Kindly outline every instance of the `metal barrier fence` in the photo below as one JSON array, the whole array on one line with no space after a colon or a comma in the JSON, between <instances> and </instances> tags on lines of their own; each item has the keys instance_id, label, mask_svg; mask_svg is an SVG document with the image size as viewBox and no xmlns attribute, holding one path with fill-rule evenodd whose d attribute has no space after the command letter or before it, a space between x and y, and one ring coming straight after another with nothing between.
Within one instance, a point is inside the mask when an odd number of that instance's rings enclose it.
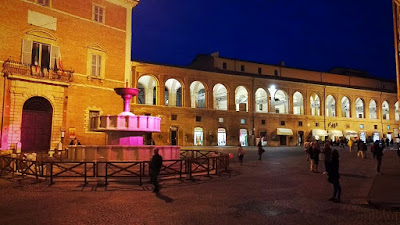
<instances>
[{"instance_id":1,"label":"metal barrier fence","mask_svg":"<svg viewBox=\"0 0 400 225\"><path fill-rule=\"evenodd\" d=\"M93 161L89 162L83 161L62 161L58 159L50 159L48 158L36 161L25 159L21 156L15 157L11 157L11 155L0 155L0 176L7 174L25 176L27 175L34 176L37 181L41 177L49 179L52 185L55 178L83 178L84 183L87 184L89 178L100 178L104 179L104 184L107 185L111 179L126 178L135 178L139 180L139 185L143 184L143 178L149 178L150 174L149 161ZM187 150L181 152L182 159L176 160L164 160L160 172L160 177L179 177L180 180L184 177L191 179L196 175L203 175L220 174L225 171L228 171L229 161L229 156L224 154L213 151L201 151L195 150L193 151Z\"/></svg>"}]
</instances>

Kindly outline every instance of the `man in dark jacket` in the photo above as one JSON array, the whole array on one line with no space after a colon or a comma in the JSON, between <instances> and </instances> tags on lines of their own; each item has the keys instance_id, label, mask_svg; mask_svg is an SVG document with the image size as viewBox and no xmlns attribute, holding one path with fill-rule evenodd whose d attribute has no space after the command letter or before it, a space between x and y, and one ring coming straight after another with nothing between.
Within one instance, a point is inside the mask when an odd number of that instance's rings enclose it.
<instances>
[{"instance_id":1,"label":"man in dark jacket","mask_svg":"<svg viewBox=\"0 0 400 225\"><path fill-rule=\"evenodd\" d=\"M381 175L380 169L381 167L383 152L383 148L384 144L383 144L382 148L379 144L377 140L375 143L374 149L374 153L377 161L376 173L377 175Z\"/></svg>"},{"instance_id":2,"label":"man in dark jacket","mask_svg":"<svg viewBox=\"0 0 400 225\"><path fill-rule=\"evenodd\" d=\"M160 192L159 191L158 175L159 175L161 169L163 158L158 154L159 150L157 147L155 150L154 148L154 154L151 160L150 165L150 175L151 183L153 184L154 188L153 192L156 193Z\"/></svg>"}]
</instances>

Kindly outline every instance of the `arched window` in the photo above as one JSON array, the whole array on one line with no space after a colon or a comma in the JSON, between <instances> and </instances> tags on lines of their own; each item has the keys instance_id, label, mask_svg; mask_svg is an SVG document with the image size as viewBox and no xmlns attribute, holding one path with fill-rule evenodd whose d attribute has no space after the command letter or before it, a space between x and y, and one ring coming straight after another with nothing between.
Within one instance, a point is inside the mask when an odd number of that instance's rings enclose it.
<instances>
[{"instance_id":1,"label":"arched window","mask_svg":"<svg viewBox=\"0 0 400 225\"><path fill-rule=\"evenodd\" d=\"M371 100L369 104L369 111L370 119L377 119L377 105L375 101L373 100Z\"/></svg>"},{"instance_id":2,"label":"arched window","mask_svg":"<svg viewBox=\"0 0 400 225\"><path fill-rule=\"evenodd\" d=\"M248 93L245 87L241 86L238 86L235 91L235 97L236 111L248 111Z\"/></svg>"},{"instance_id":3,"label":"arched window","mask_svg":"<svg viewBox=\"0 0 400 225\"><path fill-rule=\"evenodd\" d=\"M365 113L364 100L360 98L357 98L355 102L356 106L356 110L357 118L365 118Z\"/></svg>"},{"instance_id":4,"label":"arched window","mask_svg":"<svg viewBox=\"0 0 400 225\"><path fill-rule=\"evenodd\" d=\"M288 112L288 96L284 91L280 90L279 90L275 93L274 100L275 112L281 114L287 114Z\"/></svg>"},{"instance_id":5,"label":"arched window","mask_svg":"<svg viewBox=\"0 0 400 225\"><path fill-rule=\"evenodd\" d=\"M384 101L382 104L382 112L383 120L389 120L389 105L387 101Z\"/></svg>"},{"instance_id":6,"label":"arched window","mask_svg":"<svg viewBox=\"0 0 400 225\"><path fill-rule=\"evenodd\" d=\"M268 112L268 99L267 92L262 88L258 88L255 94L255 107L256 107L255 111L257 112L261 112L263 113Z\"/></svg>"},{"instance_id":7,"label":"arched window","mask_svg":"<svg viewBox=\"0 0 400 225\"><path fill-rule=\"evenodd\" d=\"M197 81L195 81L190 85L191 103L191 107L194 108L205 108L205 90L204 86L201 82Z\"/></svg>"},{"instance_id":8,"label":"arched window","mask_svg":"<svg viewBox=\"0 0 400 225\"><path fill-rule=\"evenodd\" d=\"M341 101L342 117L350 118L351 117L350 102L348 98L346 97L342 97Z\"/></svg>"},{"instance_id":9,"label":"arched window","mask_svg":"<svg viewBox=\"0 0 400 225\"><path fill-rule=\"evenodd\" d=\"M395 120L398 121L400 120L399 115L399 105L397 101L395 104Z\"/></svg>"},{"instance_id":10,"label":"arched window","mask_svg":"<svg viewBox=\"0 0 400 225\"><path fill-rule=\"evenodd\" d=\"M304 115L304 111L303 96L300 92L295 92L293 95L293 114L296 115Z\"/></svg>"},{"instance_id":11,"label":"arched window","mask_svg":"<svg viewBox=\"0 0 400 225\"><path fill-rule=\"evenodd\" d=\"M227 99L227 90L225 86L221 84L216 84L213 89L213 108L219 110L227 110L228 108Z\"/></svg>"},{"instance_id":12,"label":"arched window","mask_svg":"<svg viewBox=\"0 0 400 225\"><path fill-rule=\"evenodd\" d=\"M331 95L328 95L326 98L326 116L331 117L335 117L336 115L336 102L335 98Z\"/></svg>"},{"instance_id":13,"label":"arched window","mask_svg":"<svg viewBox=\"0 0 400 225\"><path fill-rule=\"evenodd\" d=\"M320 116L320 97L316 94L315 93L310 96L310 101L311 115L314 116Z\"/></svg>"},{"instance_id":14,"label":"arched window","mask_svg":"<svg viewBox=\"0 0 400 225\"><path fill-rule=\"evenodd\" d=\"M175 79L168 79L165 83L166 90L165 95L165 105L168 106L174 106L181 107L181 85L179 81Z\"/></svg>"},{"instance_id":15,"label":"arched window","mask_svg":"<svg viewBox=\"0 0 400 225\"><path fill-rule=\"evenodd\" d=\"M138 81L138 87L140 91L138 97L138 104L155 105L156 103L156 93L157 91L156 86L157 82L155 78L151 76L147 75L143 75L145 76L140 77Z\"/></svg>"}]
</instances>

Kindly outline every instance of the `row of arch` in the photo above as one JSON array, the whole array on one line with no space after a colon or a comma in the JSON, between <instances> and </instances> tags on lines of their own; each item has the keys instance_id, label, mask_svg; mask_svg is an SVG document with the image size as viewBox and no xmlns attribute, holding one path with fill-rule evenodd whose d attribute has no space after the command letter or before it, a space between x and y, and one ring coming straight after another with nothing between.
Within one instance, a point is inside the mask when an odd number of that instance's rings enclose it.
<instances>
[{"instance_id":1,"label":"row of arch","mask_svg":"<svg viewBox=\"0 0 400 225\"><path fill-rule=\"evenodd\" d=\"M266 113L272 111L276 113L285 114L289 114L289 96L284 90L268 89L269 93L263 88L258 88L255 92L255 112L262 113ZM156 79L148 75L144 75L139 78L138 83L139 92L138 99L139 104L156 105ZM172 78L165 81L164 100L164 104L168 106L182 107L182 84L177 80ZM331 95L326 96L325 112L327 117L335 117L339 116L347 118L351 118L352 112L351 101L345 96L340 99L341 115L337 115L337 99ZM190 84L190 104L192 108L206 108L206 97L205 88L202 82L195 81ZM224 84L219 83L213 86L213 108L217 110L228 110L228 91ZM249 95L247 89L243 86L238 86L235 90L235 103L236 111L249 111ZM304 108L304 101L303 94L296 90L292 97L293 115L305 115ZM316 93L312 93L309 100L310 106L310 115L315 116L321 116L321 97ZM354 103L357 118L366 118L366 104L365 100L361 98L357 98ZM369 115L369 119L377 119L377 105L376 101L372 99L368 104ZM390 119L389 114L390 108L387 101L383 101L381 108L382 110L382 119L386 120ZM395 113L395 120L399 121L398 102L394 103Z\"/></svg>"}]
</instances>

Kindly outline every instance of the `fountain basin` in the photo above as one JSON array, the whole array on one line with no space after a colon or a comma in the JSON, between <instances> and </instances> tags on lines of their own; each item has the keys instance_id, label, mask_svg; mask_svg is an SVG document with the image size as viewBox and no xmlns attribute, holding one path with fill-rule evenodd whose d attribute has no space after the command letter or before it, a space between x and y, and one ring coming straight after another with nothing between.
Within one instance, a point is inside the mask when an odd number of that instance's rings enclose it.
<instances>
[{"instance_id":1,"label":"fountain basin","mask_svg":"<svg viewBox=\"0 0 400 225\"><path fill-rule=\"evenodd\" d=\"M147 145L137 146L115 145L81 145L79 146L70 146L68 149L68 159L72 161L92 161L96 160L117 161L150 161L153 154L153 149L157 148L159 149L159 153L163 158L163 160L175 160L180 159L180 146L153 146Z\"/></svg>"},{"instance_id":2,"label":"fountain basin","mask_svg":"<svg viewBox=\"0 0 400 225\"><path fill-rule=\"evenodd\" d=\"M122 131L143 132L160 132L160 128L161 118L157 117L148 116L134 115L102 115L100 116L94 117L94 122L95 126L94 131L104 132L111 131Z\"/></svg>"}]
</instances>

